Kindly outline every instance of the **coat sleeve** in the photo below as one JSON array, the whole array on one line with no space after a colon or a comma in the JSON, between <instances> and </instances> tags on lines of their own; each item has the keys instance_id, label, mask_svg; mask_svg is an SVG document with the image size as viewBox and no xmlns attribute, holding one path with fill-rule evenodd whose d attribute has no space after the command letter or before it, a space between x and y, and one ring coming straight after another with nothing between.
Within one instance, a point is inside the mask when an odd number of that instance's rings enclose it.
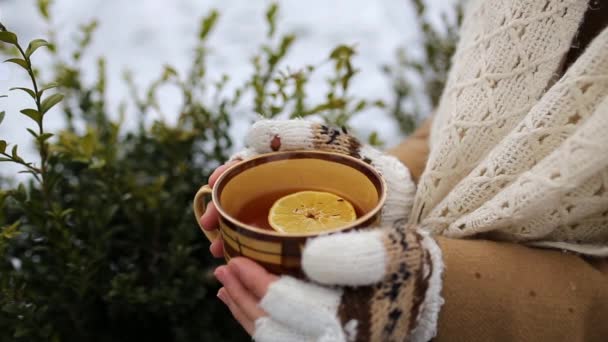
<instances>
[{"instance_id":1,"label":"coat sleeve","mask_svg":"<svg viewBox=\"0 0 608 342\"><path fill-rule=\"evenodd\" d=\"M608 336L608 325L604 322L608 314L608 259L585 259L575 254L554 250L533 248L513 243L454 239L439 237L437 241L442 250L445 265L442 294L445 301L439 317L437 341L605 341Z\"/></svg>"},{"instance_id":2,"label":"coat sleeve","mask_svg":"<svg viewBox=\"0 0 608 342\"><path fill-rule=\"evenodd\" d=\"M413 133L401 143L397 146L388 150L387 153L397 157L401 162L407 166L415 183L417 183L420 176L424 170L428 158L429 150L429 145L428 141L429 137L432 119L429 118Z\"/></svg>"}]
</instances>

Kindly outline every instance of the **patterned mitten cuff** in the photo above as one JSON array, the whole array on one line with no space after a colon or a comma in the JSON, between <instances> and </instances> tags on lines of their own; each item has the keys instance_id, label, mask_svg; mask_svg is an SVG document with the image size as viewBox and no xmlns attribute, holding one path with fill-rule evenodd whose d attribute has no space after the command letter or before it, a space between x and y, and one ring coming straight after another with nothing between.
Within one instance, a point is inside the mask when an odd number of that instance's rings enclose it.
<instances>
[{"instance_id":1,"label":"patterned mitten cuff","mask_svg":"<svg viewBox=\"0 0 608 342\"><path fill-rule=\"evenodd\" d=\"M262 120L255 123L248 132L245 140L246 148L232 156L230 160L245 160L260 154L276 151L309 150L318 150L345 154L362 160L373 166L378 172L382 174L387 184L387 198L382 213L381 222L388 224L409 217L416 188L409 171L397 158L386 154L370 146L361 144L357 138L349 134L345 128L338 129L310 121L298 119L299 120Z\"/></svg>"},{"instance_id":2,"label":"patterned mitten cuff","mask_svg":"<svg viewBox=\"0 0 608 342\"><path fill-rule=\"evenodd\" d=\"M424 233L405 229L401 225L401 229L387 228L325 236L311 240L304 249L303 267L307 276L318 284L301 281L284 275L271 286L259 305L268 315L256 321L254 339L259 342L289 341L428 341L435 335L439 310L443 302L440 295L443 264L440 251L434 240Z\"/></svg>"}]
</instances>

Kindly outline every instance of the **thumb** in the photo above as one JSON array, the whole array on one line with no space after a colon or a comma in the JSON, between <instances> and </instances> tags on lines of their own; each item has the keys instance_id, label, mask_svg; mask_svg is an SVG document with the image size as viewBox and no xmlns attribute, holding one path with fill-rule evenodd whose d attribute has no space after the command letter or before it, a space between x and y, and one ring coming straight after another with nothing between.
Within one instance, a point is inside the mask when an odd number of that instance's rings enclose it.
<instances>
[{"instance_id":1,"label":"thumb","mask_svg":"<svg viewBox=\"0 0 608 342\"><path fill-rule=\"evenodd\" d=\"M324 236L309 240L304 248L302 258L302 266L305 273L311 280L328 285L343 285L356 286L371 285L384 280L386 276L398 272L410 272L414 273L419 270L423 255L420 243L420 236L413 231L408 231L402 224L400 229L389 227Z\"/></svg>"}]
</instances>

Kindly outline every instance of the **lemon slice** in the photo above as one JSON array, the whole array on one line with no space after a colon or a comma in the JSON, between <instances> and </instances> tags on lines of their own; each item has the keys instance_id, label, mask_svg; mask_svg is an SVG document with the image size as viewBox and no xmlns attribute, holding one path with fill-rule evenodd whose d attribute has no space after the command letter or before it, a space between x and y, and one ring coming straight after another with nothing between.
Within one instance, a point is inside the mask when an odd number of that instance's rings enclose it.
<instances>
[{"instance_id":1,"label":"lemon slice","mask_svg":"<svg viewBox=\"0 0 608 342\"><path fill-rule=\"evenodd\" d=\"M327 231L336 228L344 226L357 219L356 213L352 204L344 198L328 192L312 191L301 191L283 197L279 199L274 203L269 212L268 221L271 227L275 230L282 233L296 234Z\"/></svg>"}]
</instances>

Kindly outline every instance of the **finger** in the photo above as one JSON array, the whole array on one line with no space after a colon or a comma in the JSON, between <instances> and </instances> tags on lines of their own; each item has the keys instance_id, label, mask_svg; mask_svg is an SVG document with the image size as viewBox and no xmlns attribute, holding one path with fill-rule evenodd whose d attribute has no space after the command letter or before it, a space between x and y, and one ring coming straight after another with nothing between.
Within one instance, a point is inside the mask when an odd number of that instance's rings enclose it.
<instances>
[{"instance_id":1,"label":"finger","mask_svg":"<svg viewBox=\"0 0 608 342\"><path fill-rule=\"evenodd\" d=\"M255 342L271 342L300 341L316 341L315 336L310 335L306 335L294 329L289 328L268 317L263 317L255 321L255 326L253 338Z\"/></svg>"},{"instance_id":2,"label":"finger","mask_svg":"<svg viewBox=\"0 0 608 342\"><path fill-rule=\"evenodd\" d=\"M238 257L230 260L228 266L231 270L239 279L242 284L258 298L264 297L270 284L279 279L279 277L266 271L263 267L247 258Z\"/></svg>"},{"instance_id":3,"label":"finger","mask_svg":"<svg viewBox=\"0 0 608 342\"><path fill-rule=\"evenodd\" d=\"M254 321L248 318L234 301L228 292L225 288L221 288L218 292L217 296L229 309L233 316L246 331L250 336L254 334Z\"/></svg>"},{"instance_id":4,"label":"finger","mask_svg":"<svg viewBox=\"0 0 608 342\"><path fill-rule=\"evenodd\" d=\"M303 250L302 257L302 267L305 273L309 278L322 284L359 286L364 285L369 285L379 282L384 278L389 257L384 244L386 229L374 229L370 230L328 235L308 240Z\"/></svg>"},{"instance_id":5,"label":"finger","mask_svg":"<svg viewBox=\"0 0 608 342\"><path fill-rule=\"evenodd\" d=\"M209 185L212 189L220 175L224 172L231 166L239 162L239 161L234 160L226 163L222 165L215 169L213 173L209 176L208 183Z\"/></svg>"},{"instance_id":6,"label":"finger","mask_svg":"<svg viewBox=\"0 0 608 342\"><path fill-rule=\"evenodd\" d=\"M210 251L213 256L217 258L220 258L224 256L224 244L221 235L219 235L217 239L211 243L210 247Z\"/></svg>"},{"instance_id":7,"label":"finger","mask_svg":"<svg viewBox=\"0 0 608 342\"><path fill-rule=\"evenodd\" d=\"M231 161L241 162L242 161L247 160L254 157L259 153L252 148L248 147L231 156Z\"/></svg>"},{"instance_id":8,"label":"finger","mask_svg":"<svg viewBox=\"0 0 608 342\"><path fill-rule=\"evenodd\" d=\"M200 221L202 227L206 230L213 230L217 229L219 221L219 214L213 202L210 202L206 208L205 213L201 216Z\"/></svg>"},{"instance_id":9,"label":"finger","mask_svg":"<svg viewBox=\"0 0 608 342\"><path fill-rule=\"evenodd\" d=\"M227 266L221 266L216 269L215 274L219 281L221 282L233 301L246 316L249 320L253 321L266 315L266 313L258 307L259 299L254 296L251 292L243 286L239 280L230 270Z\"/></svg>"}]
</instances>

